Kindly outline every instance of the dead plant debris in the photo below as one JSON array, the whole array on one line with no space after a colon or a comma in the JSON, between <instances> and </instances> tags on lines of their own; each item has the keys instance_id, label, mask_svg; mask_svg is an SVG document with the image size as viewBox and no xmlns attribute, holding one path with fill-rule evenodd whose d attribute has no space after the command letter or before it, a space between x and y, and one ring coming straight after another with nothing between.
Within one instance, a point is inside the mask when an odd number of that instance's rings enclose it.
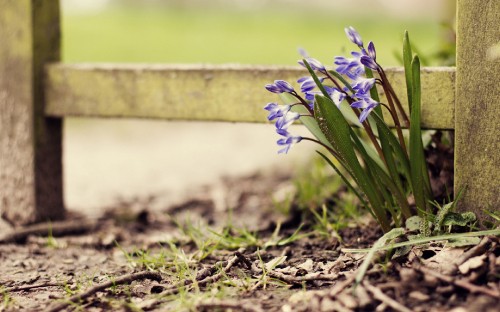
<instances>
[{"instance_id":1,"label":"dead plant debris","mask_svg":"<svg viewBox=\"0 0 500 312\"><path fill-rule=\"evenodd\" d=\"M398 311L497 311L500 304L500 242L498 237L485 237L475 247L449 248L444 244L429 244L413 248L407 255L391 258L391 253L381 252L361 283L355 287L354 280L357 270L364 258L364 254L342 253L342 249L348 247L365 248L371 246L382 234L375 224L362 228L347 225L327 235L315 233L314 228L301 218L286 218L274 211L268 189L290 188L286 178L253 175L240 180L229 179L217 186L217 191L211 190L162 211L151 211L137 200L114 207L97 220L82 220L48 224L0 233L0 311L70 311L74 310L105 311L112 310L133 311ZM297 221L306 223L297 234ZM277 232L277 220L281 220L281 226ZM246 228L244 221L252 222Z\"/></svg>"}]
</instances>

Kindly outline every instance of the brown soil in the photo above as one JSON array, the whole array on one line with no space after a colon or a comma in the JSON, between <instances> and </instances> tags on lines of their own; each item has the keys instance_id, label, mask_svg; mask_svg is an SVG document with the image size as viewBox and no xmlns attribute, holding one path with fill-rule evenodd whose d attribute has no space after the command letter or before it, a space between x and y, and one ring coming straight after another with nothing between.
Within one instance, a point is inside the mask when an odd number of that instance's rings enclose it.
<instances>
[{"instance_id":1,"label":"brown soil","mask_svg":"<svg viewBox=\"0 0 500 312\"><path fill-rule=\"evenodd\" d=\"M374 222L361 227L346 227L328 234L305 235L291 242L285 242L303 222L301 233L313 233L310 220L296 212L287 217L273 210L271 191L276 196L285 189L290 189L289 175L276 173L272 175L255 175L225 180L217 186L212 186L176 205L153 211L149 207L155 198L139 199L120 203L109 209L98 219L85 219L73 214L64 222L8 231L0 226L0 311L69 311L73 310L96 311L415 311L497 311L500 304L500 243L498 237L485 237L478 246L449 249L441 244L430 244L416 248L397 258L385 253L380 253L361 284L354 288L354 276L365 254L343 252L344 248L362 248L370 246L383 234ZM236 243L220 239L218 247L203 256L198 252L205 236L202 232L208 226L218 233L225 231L235 237L245 237L244 227L254 235ZM189 267L191 272L184 275L183 267ZM275 232L277 224L282 224L279 233Z\"/></svg>"}]
</instances>

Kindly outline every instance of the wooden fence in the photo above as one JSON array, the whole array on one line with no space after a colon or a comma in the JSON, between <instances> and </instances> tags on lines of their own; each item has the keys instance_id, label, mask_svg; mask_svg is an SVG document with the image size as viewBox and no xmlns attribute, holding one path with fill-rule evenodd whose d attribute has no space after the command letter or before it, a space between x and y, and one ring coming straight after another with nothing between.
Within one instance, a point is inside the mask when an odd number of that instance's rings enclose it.
<instances>
[{"instance_id":1,"label":"wooden fence","mask_svg":"<svg viewBox=\"0 0 500 312\"><path fill-rule=\"evenodd\" d=\"M244 66L178 66L70 64L60 63L60 13L58 0L0 0L0 211L3 218L17 225L62 217L65 211L63 199L62 176L62 124L65 116L148 118L195 120L213 120L235 122L261 122L266 119L261 106L269 101L269 95L262 86L278 77L293 80L305 73L297 68ZM488 56L491 48L500 41L500 0L457 0L457 68L424 68L422 79L423 84L422 125L429 129L455 129L455 189L467 186L466 192L460 204L461 209L473 210L482 216L485 209L498 211L500 175L499 167L500 59ZM405 94L402 69L394 68L388 71L403 99Z\"/></svg>"}]
</instances>

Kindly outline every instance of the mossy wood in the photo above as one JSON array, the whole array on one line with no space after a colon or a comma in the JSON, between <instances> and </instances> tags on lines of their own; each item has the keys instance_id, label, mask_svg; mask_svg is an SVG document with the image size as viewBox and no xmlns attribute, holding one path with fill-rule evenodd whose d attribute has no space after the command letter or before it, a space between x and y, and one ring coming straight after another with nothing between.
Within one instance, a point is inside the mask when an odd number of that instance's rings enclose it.
<instances>
[{"instance_id":1,"label":"mossy wood","mask_svg":"<svg viewBox=\"0 0 500 312\"><path fill-rule=\"evenodd\" d=\"M460 211L474 211L481 219L486 217L485 210L498 212L500 207L500 96L500 57L493 52L500 40L500 0L459 0L457 8L457 66L455 136L456 140L455 151L455 193L465 187L464 197L458 203Z\"/></svg>"},{"instance_id":2,"label":"mossy wood","mask_svg":"<svg viewBox=\"0 0 500 312\"><path fill-rule=\"evenodd\" d=\"M266 120L263 106L272 99L263 86L279 77L289 81L294 81L307 74L305 69L291 67L217 66L111 65L76 65L54 64L47 67L47 101L46 114L50 116L65 117L70 116L93 117L126 117L243 122L262 122ZM451 129L455 125L453 116L455 75L454 68L428 68L423 70L422 81L424 92L422 102L422 124L424 128ZM402 68L388 68L388 75L401 99L405 99L404 74ZM386 120L391 120L388 115Z\"/></svg>"},{"instance_id":3,"label":"mossy wood","mask_svg":"<svg viewBox=\"0 0 500 312\"><path fill-rule=\"evenodd\" d=\"M44 63L58 61L60 51L59 2L51 0L1 0L0 5L0 180L0 213L2 218L13 224L25 224L43 220L60 218L63 214L61 147L61 118L44 118L44 91L42 81Z\"/></svg>"}]
</instances>

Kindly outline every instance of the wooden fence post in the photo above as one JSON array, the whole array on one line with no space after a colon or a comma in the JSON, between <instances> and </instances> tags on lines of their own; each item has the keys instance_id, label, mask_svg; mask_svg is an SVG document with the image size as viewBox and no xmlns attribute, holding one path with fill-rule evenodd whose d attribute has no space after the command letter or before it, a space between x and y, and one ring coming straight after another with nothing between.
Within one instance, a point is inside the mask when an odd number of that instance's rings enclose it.
<instances>
[{"instance_id":1,"label":"wooden fence post","mask_svg":"<svg viewBox=\"0 0 500 312\"><path fill-rule=\"evenodd\" d=\"M459 202L459 209L463 211L474 211L480 219L486 217L484 209L498 212L500 207L500 100L500 59L494 57L493 49L500 42L500 0L457 0L457 56L455 126L456 141L455 150L455 195L460 190L465 187L464 197Z\"/></svg>"},{"instance_id":2,"label":"wooden fence post","mask_svg":"<svg viewBox=\"0 0 500 312\"><path fill-rule=\"evenodd\" d=\"M25 224L44 220L62 218L64 210L62 186L62 165L61 158L62 120L57 118L44 118L44 103L43 68L45 63L60 60L60 43L59 0L1 0L0 5L0 177L0 212L2 218L13 224Z\"/></svg>"}]
</instances>

